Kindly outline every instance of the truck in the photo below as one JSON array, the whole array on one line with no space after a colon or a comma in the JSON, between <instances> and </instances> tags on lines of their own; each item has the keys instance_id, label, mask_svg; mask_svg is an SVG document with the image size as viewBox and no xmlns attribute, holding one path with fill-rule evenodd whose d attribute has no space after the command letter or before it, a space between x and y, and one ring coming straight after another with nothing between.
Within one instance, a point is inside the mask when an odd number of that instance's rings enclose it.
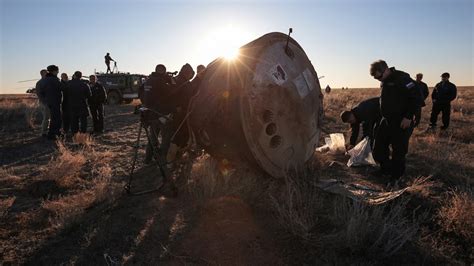
<instances>
[{"instance_id":1,"label":"truck","mask_svg":"<svg viewBox=\"0 0 474 266\"><path fill-rule=\"evenodd\" d=\"M97 79L105 88L107 93L107 103L111 105L119 104L123 102L127 104L132 102L134 99L138 98L138 91L140 86L144 83L147 76L142 74L131 74L127 72L120 72L116 73L96 73Z\"/></svg>"}]
</instances>

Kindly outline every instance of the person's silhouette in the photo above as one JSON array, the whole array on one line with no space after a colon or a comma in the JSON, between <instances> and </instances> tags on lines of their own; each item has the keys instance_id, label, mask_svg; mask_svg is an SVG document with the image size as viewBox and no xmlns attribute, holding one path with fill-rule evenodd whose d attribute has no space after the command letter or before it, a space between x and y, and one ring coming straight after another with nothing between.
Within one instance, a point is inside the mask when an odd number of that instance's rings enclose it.
<instances>
[{"instance_id":1,"label":"person's silhouette","mask_svg":"<svg viewBox=\"0 0 474 266\"><path fill-rule=\"evenodd\" d=\"M105 63L107 67L107 69L106 73L110 73L108 72L112 73L112 70L110 68L110 62L112 61L117 62L111 58L110 53L107 53L105 56Z\"/></svg>"}]
</instances>

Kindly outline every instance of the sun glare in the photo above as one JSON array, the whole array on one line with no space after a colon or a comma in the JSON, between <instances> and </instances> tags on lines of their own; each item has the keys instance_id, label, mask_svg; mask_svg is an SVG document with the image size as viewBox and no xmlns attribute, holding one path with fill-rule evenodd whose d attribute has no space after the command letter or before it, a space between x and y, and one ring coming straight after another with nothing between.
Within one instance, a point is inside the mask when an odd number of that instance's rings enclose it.
<instances>
[{"instance_id":1,"label":"sun glare","mask_svg":"<svg viewBox=\"0 0 474 266\"><path fill-rule=\"evenodd\" d=\"M245 32L240 29L233 26L234 25L230 25L225 27L219 28L212 31L204 38L202 40L198 47L199 54L207 60L212 60L218 57L222 57L228 60L232 60L236 59L239 55L239 48L247 42L249 38L249 33Z\"/></svg>"},{"instance_id":2,"label":"sun glare","mask_svg":"<svg viewBox=\"0 0 474 266\"><path fill-rule=\"evenodd\" d=\"M227 60L232 60L236 59L239 55L239 50L237 49L229 49L229 50L224 52L223 55L223 57Z\"/></svg>"}]
</instances>

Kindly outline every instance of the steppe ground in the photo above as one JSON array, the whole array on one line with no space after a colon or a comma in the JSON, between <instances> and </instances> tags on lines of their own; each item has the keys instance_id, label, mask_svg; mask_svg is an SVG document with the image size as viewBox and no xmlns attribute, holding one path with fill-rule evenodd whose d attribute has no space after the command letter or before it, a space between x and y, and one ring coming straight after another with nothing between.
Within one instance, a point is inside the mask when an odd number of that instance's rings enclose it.
<instances>
[{"instance_id":1,"label":"steppe ground","mask_svg":"<svg viewBox=\"0 0 474 266\"><path fill-rule=\"evenodd\" d=\"M314 184L320 178L358 179L387 190L386 180L374 176L370 167L346 168L347 156L317 153L306 171L288 174L285 179L275 180L241 162L215 159L199 151L190 152L174 163L179 192L176 198L164 193L154 193L138 196L128 196L123 191L133 157L133 148L138 134L139 118L133 112L135 103L117 106L106 106L106 134L94 137L82 135L56 143L39 138L40 116L35 98L17 95L0 97L0 265L26 264L37 265L79 264L84 265L149 264L153 265L206 264L220 265L381 264L472 265L474 261L474 206L473 191L474 155L474 87L459 88L458 98L452 104L452 121L449 131L427 131L431 100L423 110L423 121L411 137L407 173L400 185L418 184L415 188L389 203L377 206L368 206L319 190ZM329 133L344 132L348 137L348 127L340 122L339 113L364 99L379 94L377 89L334 90L324 96L325 114L322 139ZM137 164L135 189L151 189L161 182L155 165L143 165L144 147L142 143Z\"/></svg>"}]
</instances>

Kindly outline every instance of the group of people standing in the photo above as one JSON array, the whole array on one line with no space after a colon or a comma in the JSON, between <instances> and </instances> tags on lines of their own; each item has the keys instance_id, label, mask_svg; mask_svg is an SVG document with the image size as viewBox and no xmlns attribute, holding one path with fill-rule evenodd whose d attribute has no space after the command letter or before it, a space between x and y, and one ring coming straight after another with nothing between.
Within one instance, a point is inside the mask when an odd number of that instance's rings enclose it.
<instances>
[{"instance_id":1,"label":"group of people standing","mask_svg":"<svg viewBox=\"0 0 474 266\"><path fill-rule=\"evenodd\" d=\"M43 137L53 140L65 134L75 134L78 132L87 133L87 117L91 114L93 122L93 133L99 134L103 132L104 128L104 107L107 97L106 91L103 85L97 82L97 78L94 74L89 76L89 82L82 79L82 74L79 70L74 73L71 81L66 73L61 73L61 79L58 78L59 69L56 65L51 65L40 71L41 78L36 84L36 93L39 100L39 104L43 117L41 133Z\"/></svg>"},{"instance_id":2,"label":"group of people standing","mask_svg":"<svg viewBox=\"0 0 474 266\"><path fill-rule=\"evenodd\" d=\"M422 107L426 106L425 101L429 95L428 86L422 80L424 75L419 72L416 76L416 80L412 80L409 74L389 67L385 61L379 60L370 65L370 75L381 82L381 95L363 101L353 108L341 113L342 122L351 124L351 135L348 147L349 149L355 146L358 138L361 124L363 129L362 137L368 137L373 151L374 159L380 164L381 168L378 174L391 176L394 180L398 180L405 172L405 157L408 151L409 141L414 128L420 124ZM436 129L438 114L442 112L443 125L440 129L445 130L449 127L451 103L457 96L457 87L449 81L450 74L444 72L441 76L442 80L435 86L431 95L433 105L430 120L430 130Z\"/></svg>"}]
</instances>

